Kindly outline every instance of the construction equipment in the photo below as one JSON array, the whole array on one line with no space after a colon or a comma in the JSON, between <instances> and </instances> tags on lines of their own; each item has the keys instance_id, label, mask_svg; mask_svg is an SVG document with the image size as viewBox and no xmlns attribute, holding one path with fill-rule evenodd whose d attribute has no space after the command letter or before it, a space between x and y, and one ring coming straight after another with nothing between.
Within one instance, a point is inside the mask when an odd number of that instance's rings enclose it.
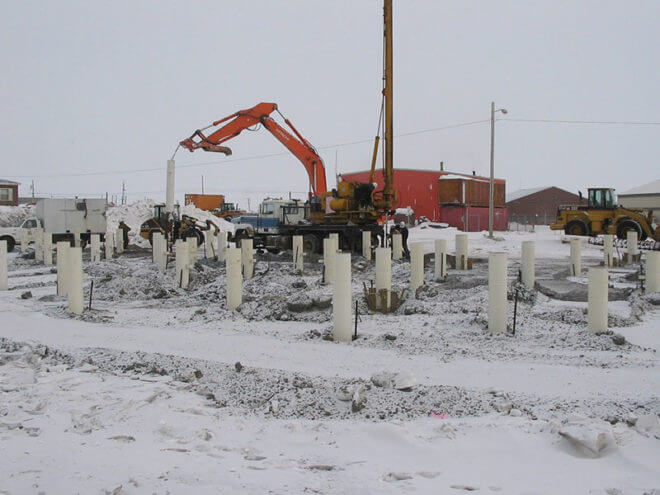
<instances>
[{"instance_id":1,"label":"construction equipment","mask_svg":"<svg viewBox=\"0 0 660 495\"><path fill-rule=\"evenodd\" d=\"M204 232L213 229L217 231L218 227L208 220L204 224L200 224L196 218L186 215L179 215L179 204L174 206L174 210L171 216L166 213L166 204L156 204L154 207L154 216L143 223L140 228L140 236L152 243L154 232L161 232L168 240L173 241L177 239L185 239L189 237L196 237L198 246L204 242Z\"/></svg>"},{"instance_id":2,"label":"construction equipment","mask_svg":"<svg viewBox=\"0 0 660 495\"><path fill-rule=\"evenodd\" d=\"M225 203L225 199L224 195L218 194L202 194L186 193L184 197L184 205L192 205L202 210L211 211L219 207Z\"/></svg>"},{"instance_id":3,"label":"construction equipment","mask_svg":"<svg viewBox=\"0 0 660 495\"><path fill-rule=\"evenodd\" d=\"M616 235L620 239L626 239L628 231L636 231L640 240L652 238L660 242L660 228L654 228L651 213L645 216L642 210L624 208L617 205L613 188L588 188L588 202L587 206L574 205L558 207L556 222L549 227L553 230L563 230L567 235L586 236L592 236L606 234Z\"/></svg>"},{"instance_id":4,"label":"construction equipment","mask_svg":"<svg viewBox=\"0 0 660 495\"><path fill-rule=\"evenodd\" d=\"M185 205L191 204L202 210L208 211L218 217L230 222L235 216L247 213L245 210L240 210L235 203L229 203L225 201L225 196L218 194L185 194Z\"/></svg>"},{"instance_id":5,"label":"construction equipment","mask_svg":"<svg viewBox=\"0 0 660 495\"><path fill-rule=\"evenodd\" d=\"M373 196L375 187L372 183L340 182L335 190L327 191L325 167L322 159L310 142L306 140L287 118L283 116L276 103L260 103L252 108L240 111L212 123L210 128L226 123L207 137L202 130L195 131L192 136L179 143L192 152L198 149L211 152L219 152L229 155L232 151L221 144L237 136L243 131L260 124L265 128L300 160L307 172L309 179L310 220L315 224L325 223L340 224L347 223L364 224L375 223L382 213L379 208L381 202ZM293 134L279 124L269 115L276 111L282 118Z\"/></svg>"},{"instance_id":6,"label":"construction equipment","mask_svg":"<svg viewBox=\"0 0 660 495\"><path fill-rule=\"evenodd\" d=\"M235 203L224 202L221 206L212 210L211 209L211 213L229 222L231 222L233 218L239 215L246 214L248 211L239 209Z\"/></svg>"},{"instance_id":7,"label":"construction equipment","mask_svg":"<svg viewBox=\"0 0 660 495\"><path fill-rule=\"evenodd\" d=\"M307 172L309 180L309 199L304 203L296 202L294 206L281 204L291 214L291 208L304 212L303 221L298 220L293 226L284 221L285 211L268 211L268 216L278 220L277 229L272 228L266 232L255 231L255 248L286 249L291 239L275 239L275 235L281 236L302 235L306 237L305 250L320 252L323 238L332 232L340 233L343 248L361 250L361 230L368 229L373 231L375 240L383 236L382 229L377 222L383 212L379 207L383 206L374 194L375 185L353 182L339 182L337 189L327 192L324 162L314 148L300 133L287 118L282 117L295 136L277 123L270 115L274 111L279 112L275 103L261 103L252 108L237 112L212 124L216 126L229 120L225 125L208 136L204 135L202 130L195 131L190 138L181 141L180 145L192 151L199 149L214 152L231 153L230 149L220 145L248 128L260 124L267 129L288 149L301 161ZM251 216L251 223L259 221L255 216Z\"/></svg>"},{"instance_id":8,"label":"construction equipment","mask_svg":"<svg viewBox=\"0 0 660 495\"><path fill-rule=\"evenodd\" d=\"M308 242L303 243L306 250L320 251L321 239L331 233L336 232L340 234L340 249L361 250L362 230L371 230L373 242L385 244L384 228L377 222L397 205L393 181L393 95L392 46L392 0L385 0L384 17L384 43L385 47L383 101L372 159L370 181L366 183L339 181L335 190L327 191L324 162L315 149L280 111L276 103L260 103L252 108L239 111L196 131L188 138L180 142L181 146L192 152L198 149L230 155L231 149L221 145L236 136L246 129L257 130L259 125L264 127L302 162L309 176L309 200L303 205L285 206L285 208L304 208L304 221L289 226L282 222L278 229L279 235L304 235ZM382 121L384 130L384 186L379 191L373 181L377 158ZM284 128L269 115L276 111L291 131ZM224 124L207 136L205 130Z\"/></svg>"}]
</instances>

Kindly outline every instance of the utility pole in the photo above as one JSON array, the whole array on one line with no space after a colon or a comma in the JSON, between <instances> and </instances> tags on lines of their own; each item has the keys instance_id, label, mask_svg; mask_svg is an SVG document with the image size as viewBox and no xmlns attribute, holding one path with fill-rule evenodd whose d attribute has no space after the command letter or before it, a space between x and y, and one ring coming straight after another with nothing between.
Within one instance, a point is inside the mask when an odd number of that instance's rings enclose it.
<instances>
[{"instance_id":1,"label":"utility pole","mask_svg":"<svg viewBox=\"0 0 660 495\"><path fill-rule=\"evenodd\" d=\"M121 203L123 206L126 202L126 192L125 181L122 181L122 190L121 199Z\"/></svg>"},{"instance_id":2,"label":"utility pole","mask_svg":"<svg viewBox=\"0 0 660 495\"><path fill-rule=\"evenodd\" d=\"M204 194L204 177L202 174L201 179L201 193Z\"/></svg>"},{"instance_id":3,"label":"utility pole","mask_svg":"<svg viewBox=\"0 0 660 495\"><path fill-rule=\"evenodd\" d=\"M339 180L337 179L339 178L338 173L337 165L338 159L338 150L335 150L335 157L334 170L336 182L338 185Z\"/></svg>"},{"instance_id":4,"label":"utility pole","mask_svg":"<svg viewBox=\"0 0 660 495\"><path fill-rule=\"evenodd\" d=\"M31 181L31 187L30 185L32 199L34 202L35 197L34 180Z\"/></svg>"},{"instance_id":5,"label":"utility pole","mask_svg":"<svg viewBox=\"0 0 660 495\"><path fill-rule=\"evenodd\" d=\"M493 239L494 209L494 140L495 136L494 131L495 113L499 111L503 114L507 114L507 110L503 108L495 110L495 103L491 101L491 120L490 124L491 130L490 153L490 176L489 199L489 238Z\"/></svg>"}]
</instances>

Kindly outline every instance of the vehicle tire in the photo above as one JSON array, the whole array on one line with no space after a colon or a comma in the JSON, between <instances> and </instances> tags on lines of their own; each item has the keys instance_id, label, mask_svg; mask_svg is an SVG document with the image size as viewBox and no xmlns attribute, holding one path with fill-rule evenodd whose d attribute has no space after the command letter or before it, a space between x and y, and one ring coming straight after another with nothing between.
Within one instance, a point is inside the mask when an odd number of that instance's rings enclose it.
<instances>
[{"instance_id":1,"label":"vehicle tire","mask_svg":"<svg viewBox=\"0 0 660 495\"><path fill-rule=\"evenodd\" d=\"M8 236L4 236L0 238L0 240L5 240L7 243L7 252L12 252L15 246L15 241L12 237Z\"/></svg>"},{"instance_id":2,"label":"vehicle tire","mask_svg":"<svg viewBox=\"0 0 660 495\"><path fill-rule=\"evenodd\" d=\"M638 240L643 240L647 236L642 237L643 233L642 229L638 222L631 219L625 219L618 222L617 227L617 237L620 239L627 239L627 231L636 231L638 236Z\"/></svg>"},{"instance_id":3,"label":"vehicle tire","mask_svg":"<svg viewBox=\"0 0 660 495\"><path fill-rule=\"evenodd\" d=\"M197 240L197 245L199 246L203 243L204 239L203 234L199 231L196 229L186 229L182 234L182 239L184 240L190 237L195 237Z\"/></svg>"},{"instance_id":4,"label":"vehicle tire","mask_svg":"<svg viewBox=\"0 0 660 495\"><path fill-rule=\"evenodd\" d=\"M248 232L244 229L237 229L239 230L235 231L233 236L229 235L231 233L228 233L228 240L230 242L234 242L238 245L240 245L240 241L243 239L247 239L251 237L250 236Z\"/></svg>"},{"instance_id":5,"label":"vehicle tire","mask_svg":"<svg viewBox=\"0 0 660 495\"><path fill-rule=\"evenodd\" d=\"M320 240L316 235L312 234L307 234L303 236L303 253L321 253L321 244Z\"/></svg>"},{"instance_id":6,"label":"vehicle tire","mask_svg":"<svg viewBox=\"0 0 660 495\"><path fill-rule=\"evenodd\" d=\"M565 234L570 235L583 236L588 235L589 231L588 227L583 220L575 219L577 220L570 220L565 227Z\"/></svg>"}]
</instances>

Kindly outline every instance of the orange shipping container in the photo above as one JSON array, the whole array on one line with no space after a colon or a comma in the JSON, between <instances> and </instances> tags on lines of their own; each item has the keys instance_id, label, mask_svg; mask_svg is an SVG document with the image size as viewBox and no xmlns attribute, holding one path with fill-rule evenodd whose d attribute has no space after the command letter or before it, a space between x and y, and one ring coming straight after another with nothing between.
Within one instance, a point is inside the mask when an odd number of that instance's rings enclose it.
<instances>
[{"instance_id":1,"label":"orange shipping container","mask_svg":"<svg viewBox=\"0 0 660 495\"><path fill-rule=\"evenodd\" d=\"M490 184L488 180L456 178L440 178L438 181L438 204L449 204L469 206L487 207L489 204L489 196ZM505 207L505 185L500 182L494 182L494 207Z\"/></svg>"},{"instance_id":2,"label":"orange shipping container","mask_svg":"<svg viewBox=\"0 0 660 495\"><path fill-rule=\"evenodd\" d=\"M224 203L224 195L198 194L185 194L185 205L192 204L198 208L203 210L210 211L221 207Z\"/></svg>"}]
</instances>

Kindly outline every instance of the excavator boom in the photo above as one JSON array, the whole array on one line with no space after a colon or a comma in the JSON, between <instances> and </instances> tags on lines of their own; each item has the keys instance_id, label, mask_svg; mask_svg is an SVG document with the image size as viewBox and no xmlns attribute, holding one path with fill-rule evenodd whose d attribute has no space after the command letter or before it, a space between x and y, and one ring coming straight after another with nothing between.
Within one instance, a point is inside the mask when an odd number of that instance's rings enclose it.
<instances>
[{"instance_id":1,"label":"excavator boom","mask_svg":"<svg viewBox=\"0 0 660 495\"><path fill-rule=\"evenodd\" d=\"M180 142L180 145L192 152L198 149L211 152L220 152L230 156L231 150L221 144L237 136L244 130L256 125L261 124L293 154L300 160L308 173L312 195L319 196L327 191L324 163L314 148L297 130L289 120L285 118L285 122L294 133L293 135L271 118L270 114L274 111L279 111L276 103L259 103L255 107L237 112L213 123L205 129L195 131L192 136ZM224 123L224 125L207 136L202 132L211 127L215 127Z\"/></svg>"}]
</instances>

